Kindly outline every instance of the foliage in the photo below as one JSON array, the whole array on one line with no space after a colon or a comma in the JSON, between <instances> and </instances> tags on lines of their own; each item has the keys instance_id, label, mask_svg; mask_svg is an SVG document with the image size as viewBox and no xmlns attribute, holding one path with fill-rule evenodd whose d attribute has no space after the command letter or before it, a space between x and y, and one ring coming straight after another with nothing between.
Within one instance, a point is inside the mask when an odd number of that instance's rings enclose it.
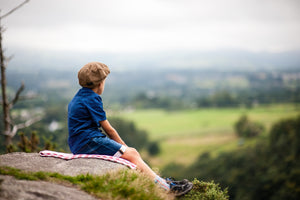
<instances>
[{"instance_id":1,"label":"foliage","mask_svg":"<svg viewBox=\"0 0 300 200\"><path fill-rule=\"evenodd\" d=\"M45 143L44 146L38 145L40 144L40 140L36 131L32 131L30 139L29 139L24 132L20 132L19 137L17 137L16 136L15 141L17 141L16 138L19 138L19 142L17 142L17 145L9 145L6 149L7 153L16 152L20 151L23 152L31 153L32 152L38 152L43 149L52 150L56 150L56 145L55 143L50 141L50 140L45 139Z\"/></svg>"},{"instance_id":2,"label":"foliage","mask_svg":"<svg viewBox=\"0 0 300 200\"><path fill-rule=\"evenodd\" d=\"M271 187L275 190L274 199L295 199L300 196L300 172L299 168L300 164L300 116L295 118L285 119L275 124L272 128L270 134L269 146L269 150L268 154L270 161L270 165L273 166L268 172L270 176L274 176L275 173L277 178L270 178L270 181L272 181Z\"/></svg>"},{"instance_id":3,"label":"foliage","mask_svg":"<svg viewBox=\"0 0 300 200\"><path fill-rule=\"evenodd\" d=\"M216 92L212 95L198 100L198 102L197 102L199 107L238 107L240 102L228 91L224 90L225 91L218 91Z\"/></svg>"},{"instance_id":4,"label":"foliage","mask_svg":"<svg viewBox=\"0 0 300 200\"><path fill-rule=\"evenodd\" d=\"M142 92L140 93L139 93L131 100L130 104L134 105L136 109L145 108L143 109L154 108L159 108L169 110L177 110L184 107L183 102L181 101L177 98L172 98L164 96L157 96L147 95L146 93Z\"/></svg>"},{"instance_id":5,"label":"foliage","mask_svg":"<svg viewBox=\"0 0 300 200\"><path fill-rule=\"evenodd\" d=\"M22 152L37 152L38 147L37 147L39 143L39 139L36 132L32 132L30 139L30 140L25 136L24 132L21 132L20 135L20 143L19 141L18 146Z\"/></svg>"},{"instance_id":6,"label":"foliage","mask_svg":"<svg viewBox=\"0 0 300 200\"><path fill-rule=\"evenodd\" d=\"M82 189L99 197L102 199L142 199L140 200L146 199L171 199L171 196L168 198L168 195L156 185L155 186L154 182L144 175L133 171L126 170L124 171L120 171L112 173L108 173L100 177L97 177L88 182L85 182Z\"/></svg>"},{"instance_id":7,"label":"foliage","mask_svg":"<svg viewBox=\"0 0 300 200\"><path fill-rule=\"evenodd\" d=\"M11 144L7 146L6 147L3 151L4 153L6 150L7 153L16 152L18 151L16 146L12 144ZM3 146L5 146L4 144Z\"/></svg>"},{"instance_id":8,"label":"foliage","mask_svg":"<svg viewBox=\"0 0 300 200\"><path fill-rule=\"evenodd\" d=\"M270 149L271 151L276 153L276 157L278 161L284 160L282 161L288 162L295 159L300 157L300 116L296 117L298 118L292 119L287 119L283 120L280 122L275 124L272 128L270 132Z\"/></svg>"},{"instance_id":9,"label":"foliage","mask_svg":"<svg viewBox=\"0 0 300 200\"><path fill-rule=\"evenodd\" d=\"M49 140L45 139L45 144L44 149L48 150L55 151L57 147L56 143L55 143L48 139ZM62 151L61 149L60 151Z\"/></svg>"},{"instance_id":10,"label":"foliage","mask_svg":"<svg viewBox=\"0 0 300 200\"><path fill-rule=\"evenodd\" d=\"M229 198L227 189L226 189L223 191L219 186L219 184L215 184L212 180L212 182L205 182L194 179L193 184L193 189L187 194L181 198L178 199L187 200L228 200Z\"/></svg>"},{"instance_id":11,"label":"foliage","mask_svg":"<svg viewBox=\"0 0 300 200\"><path fill-rule=\"evenodd\" d=\"M151 156L152 156L156 155L160 153L160 147L158 142L156 141L152 142L150 142L148 146L148 151Z\"/></svg>"},{"instance_id":12,"label":"foliage","mask_svg":"<svg viewBox=\"0 0 300 200\"><path fill-rule=\"evenodd\" d=\"M113 127L116 129L120 136L124 141L127 145L135 148L139 150L147 146L149 142L148 135L146 131L137 129L134 123L134 122L124 120L124 119L116 117L112 117L114 118L110 118L109 120Z\"/></svg>"},{"instance_id":13,"label":"foliage","mask_svg":"<svg viewBox=\"0 0 300 200\"><path fill-rule=\"evenodd\" d=\"M29 127L22 129L22 132L18 132L16 136L13 139L13 145L10 146L14 148L8 148L6 152L4 141L0 139L0 153L18 151L18 146L20 147L19 151L23 151L27 152L30 151L27 147L31 146L30 145L26 147L22 146L28 142L33 132L35 132L38 137L39 142L36 149L46 148L50 150L68 151L67 136L68 138L66 105L64 100L59 98L53 99L54 102L45 102L43 98L35 99L35 103L34 103L29 105L26 101L18 103L14 109L17 113L25 110L29 113L28 109L33 109L40 110L45 114L42 120L34 124ZM53 131L49 129L49 124L53 121L59 122L59 128ZM0 128L2 128L2 124L0 122ZM44 106L44 108L38 107L40 106ZM27 139L24 137L28 137Z\"/></svg>"},{"instance_id":14,"label":"foliage","mask_svg":"<svg viewBox=\"0 0 300 200\"><path fill-rule=\"evenodd\" d=\"M234 126L237 135L240 137L243 137L248 138L257 136L261 134L265 129L263 125L261 123L250 121L246 115L242 115L239 120L235 123L235 128Z\"/></svg>"},{"instance_id":15,"label":"foliage","mask_svg":"<svg viewBox=\"0 0 300 200\"><path fill-rule=\"evenodd\" d=\"M162 171L168 176L168 170L173 176L176 170L178 180L184 176L189 178L194 177L206 181L214 180L222 186L228 186L230 198L242 200L254 199L258 200L279 199L297 200L300 195L300 173L299 169L300 163L299 149L300 145L300 117L283 120L275 123L272 127L268 141L262 141L254 147L241 149L231 152L221 154L217 157L213 157L208 153L202 154L194 164L186 168L175 166L174 171L170 164L167 170Z\"/></svg>"}]
</instances>

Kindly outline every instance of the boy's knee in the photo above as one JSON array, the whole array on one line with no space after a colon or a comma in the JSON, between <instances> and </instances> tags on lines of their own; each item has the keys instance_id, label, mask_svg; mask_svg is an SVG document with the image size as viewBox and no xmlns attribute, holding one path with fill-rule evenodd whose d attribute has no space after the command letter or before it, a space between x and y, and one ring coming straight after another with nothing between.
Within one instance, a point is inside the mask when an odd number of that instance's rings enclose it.
<instances>
[{"instance_id":1,"label":"boy's knee","mask_svg":"<svg viewBox=\"0 0 300 200\"><path fill-rule=\"evenodd\" d=\"M125 152L128 151L129 154L133 156L138 157L140 156L139 152L134 148L130 147L128 147Z\"/></svg>"},{"instance_id":2,"label":"boy's knee","mask_svg":"<svg viewBox=\"0 0 300 200\"><path fill-rule=\"evenodd\" d=\"M140 155L136 149L131 147L127 147L127 148L122 157L128 160L134 160L140 158Z\"/></svg>"}]
</instances>

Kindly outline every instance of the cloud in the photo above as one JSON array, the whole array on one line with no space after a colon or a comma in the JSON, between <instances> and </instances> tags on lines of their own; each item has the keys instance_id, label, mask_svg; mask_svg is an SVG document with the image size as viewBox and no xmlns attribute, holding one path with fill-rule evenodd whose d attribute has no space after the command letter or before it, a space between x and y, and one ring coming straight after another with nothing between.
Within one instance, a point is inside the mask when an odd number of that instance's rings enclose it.
<instances>
[{"instance_id":1,"label":"cloud","mask_svg":"<svg viewBox=\"0 0 300 200\"><path fill-rule=\"evenodd\" d=\"M242 1L236 0L225 1L221 0L206 1L186 0L147 0L143 1L135 0L113 0L109 1L99 0L33 0L2 22L8 28L4 35L5 45L12 47L18 47L45 50L69 51L74 50L88 52L92 51L111 52L146 52L176 50L202 50L239 49L257 52L261 51L274 52L280 52L300 49L300 16L299 12L300 4L298 0L246 0ZM12 1L0 0L2 13L17 5L20 1Z\"/></svg>"}]
</instances>

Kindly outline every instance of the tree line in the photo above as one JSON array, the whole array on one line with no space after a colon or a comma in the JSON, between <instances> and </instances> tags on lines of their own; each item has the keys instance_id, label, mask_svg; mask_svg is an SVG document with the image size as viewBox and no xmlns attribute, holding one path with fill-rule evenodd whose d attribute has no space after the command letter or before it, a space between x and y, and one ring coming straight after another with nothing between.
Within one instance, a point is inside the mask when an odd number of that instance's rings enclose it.
<instances>
[{"instance_id":1,"label":"tree line","mask_svg":"<svg viewBox=\"0 0 300 200\"><path fill-rule=\"evenodd\" d=\"M169 164L162 172L168 176L172 176L180 179L185 177L192 178L196 178L200 180L209 181L213 180L221 184L222 187L228 187L230 199L246 200L250 199L263 200L280 200L284 199L289 200L295 200L299 198L300 194L300 173L299 169L300 163L300 116L295 118L285 119L278 122L273 125L266 140L261 140L258 144L253 147L239 149L232 152L223 153L216 157L211 156L209 152L203 154L190 166L186 168L177 164ZM242 117L237 124L239 124L246 118Z\"/></svg>"}]
</instances>

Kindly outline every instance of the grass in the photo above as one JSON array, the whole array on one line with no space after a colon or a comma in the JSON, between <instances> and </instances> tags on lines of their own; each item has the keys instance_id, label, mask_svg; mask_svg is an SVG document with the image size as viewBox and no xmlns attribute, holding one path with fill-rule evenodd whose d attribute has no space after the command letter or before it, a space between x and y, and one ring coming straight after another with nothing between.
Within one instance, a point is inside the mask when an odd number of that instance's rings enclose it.
<instances>
[{"instance_id":1,"label":"grass","mask_svg":"<svg viewBox=\"0 0 300 200\"><path fill-rule=\"evenodd\" d=\"M56 182L54 183L60 184L77 186L86 192L98 198L102 199L111 200L116 199L125 200L142 200L146 199L161 200L168 200L174 199L174 196L167 193L146 176L136 171L132 170L121 170L113 171L104 175L100 176L93 176L88 174L75 176L76 177L62 175L57 173L39 172L26 172L18 169L7 167L0 167L0 174L14 176L15 178L23 180L38 181L38 180Z\"/></svg>"},{"instance_id":2,"label":"grass","mask_svg":"<svg viewBox=\"0 0 300 200\"><path fill-rule=\"evenodd\" d=\"M278 104L274 105L265 105L256 107L251 109L243 108L212 108L189 110L175 111L153 110L137 110L133 112L121 113L118 116L134 121L138 128L147 131L151 140L160 141L161 149L161 153L153 158L144 153L141 154L147 159L152 166L162 168L171 162L175 162L186 166L190 164L201 154L205 152L209 152L213 155L218 155L218 153L226 151L231 151L238 148L242 148L239 144L239 140L234 133L234 125L241 115L246 114L251 120L261 122L266 128L266 135L271 127L271 125L283 118L294 117L300 114L300 109L293 104ZM255 144L255 140L246 140L243 147Z\"/></svg>"},{"instance_id":3,"label":"grass","mask_svg":"<svg viewBox=\"0 0 300 200\"><path fill-rule=\"evenodd\" d=\"M0 174L13 176L18 179L25 180L36 181L41 180L54 182L61 185L62 183L76 186L97 198L109 200L117 199L122 200L142 200L146 199L153 200L171 200L176 198L162 189L146 176L134 170L120 170L111 172L101 176L93 176L88 174L76 176L75 177L62 175L57 173L41 172L27 172L13 168L0 166ZM195 187L186 196L180 197L180 199L189 200L201 199L212 200L228 200L227 190L222 190L219 185L212 182L201 182L196 179L193 182ZM1 179L0 181L0 190L1 188Z\"/></svg>"}]
</instances>

